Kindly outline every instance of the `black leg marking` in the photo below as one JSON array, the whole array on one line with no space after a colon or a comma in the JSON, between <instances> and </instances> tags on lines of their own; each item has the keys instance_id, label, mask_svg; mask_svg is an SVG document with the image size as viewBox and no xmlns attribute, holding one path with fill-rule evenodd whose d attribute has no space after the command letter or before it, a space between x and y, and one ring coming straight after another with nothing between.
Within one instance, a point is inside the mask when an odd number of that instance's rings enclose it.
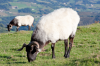
<instances>
[{"instance_id":1,"label":"black leg marking","mask_svg":"<svg viewBox=\"0 0 100 66\"><path fill-rule=\"evenodd\" d=\"M54 50L55 46L55 43L52 43L51 47L52 49L52 58L55 58L55 54Z\"/></svg>"},{"instance_id":2,"label":"black leg marking","mask_svg":"<svg viewBox=\"0 0 100 66\"><path fill-rule=\"evenodd\" d=\"M66 39L65 41L64 39L65 48L65 52L64 57L67 58L67 54L68 48L68 39Z\"/></svg>"},{"instance_id":3,"label":"black leg marking","mask_svg":"<svg viewBox=\"0 0 100 66\"><path fill-rule=\"evenodd\" d=\"M28 29L29 31L31 27L29 26L28 25L29 29Z\"/></svg>"},{"instance_id":4,"label":"black leg marking","mask_svg":"<svg viewBox=\"0 0 100 66\"><path fill-rule=\"evenodd\" d=\"M20 26L17 26L16 31L17 32Z\"/></svg>"},{"instance_id":5,"label":"black leg marking","mask_svg":"<svg viewBox=\"0 0 100 66\"><path fill-rule=\"evenodd\" d=\"M67 57L66 58L70 57L70 53L73 43L73 39L75 38L70 36L69 39L69 48L67 53Z\"/></svg>"}]
</instances>

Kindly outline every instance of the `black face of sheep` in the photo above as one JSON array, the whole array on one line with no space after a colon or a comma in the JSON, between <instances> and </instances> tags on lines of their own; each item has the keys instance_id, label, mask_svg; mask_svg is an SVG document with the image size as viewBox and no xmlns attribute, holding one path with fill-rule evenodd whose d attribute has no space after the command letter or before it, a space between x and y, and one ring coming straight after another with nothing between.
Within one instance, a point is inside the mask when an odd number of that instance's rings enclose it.
<instances>
[{"instance_id":1,"label":"black face of sheep","mask_svg":"<svg viewBox=\"0 0 100 66\"><path fill-rule=\"evenodd\" d=\"M35 60L37 55L37 51L38 53L37 48L36 46L31 46L27 45L26 47L27 57L28 61L30 62Z\"/></svg>"},{"instance_id":2,"label":"black face of sheep","mask_svg":"<svg viewBox=\"0 0 100 66\"><path fill-rule=\"evenodd\" d=\"M34 61L36 58L38 51L38 45L34 43L30 43L29 45L23 44L22 48L17 51L21 51L25 46L26 48L27 56L28 62Z\"/></svg>"},{"instance_id":3,"label":"black face of sheep","mask_svg":"<svg viewBox=\"0 0 100 66\"><path fill-rule=\"evenodd\" d=\"M8 31L10 31L12 27L12 25L7 25Z\"/></svg>"}]
</instances>

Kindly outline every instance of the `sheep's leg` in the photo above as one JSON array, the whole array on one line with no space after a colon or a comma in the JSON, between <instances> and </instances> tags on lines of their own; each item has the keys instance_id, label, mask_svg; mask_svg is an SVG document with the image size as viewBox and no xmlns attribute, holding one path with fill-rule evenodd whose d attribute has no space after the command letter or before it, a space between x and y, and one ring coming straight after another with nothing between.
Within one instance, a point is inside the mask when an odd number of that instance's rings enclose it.
<instances>
[{"instance_id":1,"label":"sheep's leg","mask_svg":"<svg viewBox=\"0 0 100 66\"><path fill-rule=\"evenodd\" d=\"M33 22L31 26L34 27L33 24Z\"/></svg>"},{"instance_id":2,"label":"sheep's leg","mask_svg":"<svg viewBox=\"0 0 100 66\"><path fill-rule=\"evenodd\" d=\"M67 57L66 58L70 57L70 53L73 43L73 39L75 38L70 36L69 39L69 49L67 53Z\"/></svg>"},{"instance_id":3,"label":"sheep's leg","mask_svg":"<svg viewBox=\"0 0 100 66\"><path fill-rule=\"evenodd\" d=\"M65 48L65 52L64 57L67 58L67 54L68 48L68 39L66 39L65 41L64 39Z\"/></svg>"},{"instance_id":4,"label":"sheep's leg","mask_svg":"<svg viewBox=\"0 0 100 66\"><path fill-rule=\"evenodd\" d=\"M52 49L52 58L55 58L55 54L54 50L55 46L55 43L52 43L51 47Z\"/></svg>"},{"instance_id":5,"label":"sheep's leg","mask_svg":"<svg viewBox=\"0 0 100 66\"><path fill-rule=\"evenodd\" d=\"M16 31L17 32L20 26L17 26Z\"/></svg>"},{"instance_id":6,"label":"sheep's leg","mask_svg":"<svg viewBox=\"0 0 100 66\"><path fill-rule=\"evenodd\" d=\"M31 27L29 26L28 25L29 29L28 29L29 31Z\"/></svg>"}]
</instances>

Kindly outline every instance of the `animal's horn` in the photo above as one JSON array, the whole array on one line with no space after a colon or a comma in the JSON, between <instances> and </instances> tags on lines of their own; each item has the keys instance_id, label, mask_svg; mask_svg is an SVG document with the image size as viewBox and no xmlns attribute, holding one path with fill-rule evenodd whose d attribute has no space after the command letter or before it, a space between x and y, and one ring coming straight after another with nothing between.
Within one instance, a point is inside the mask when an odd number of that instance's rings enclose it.
<instances>
[{"instance_id":1,"label":"animal's horn","mask_svg":"<svg viewBox=\"0 0 100 66\"><path fill-rule=\"evenodd\" d=\"M18 51L21 51L24 47L28 46L24 43L22 47L23 48L18 49Z\"/></svg>"},{"instance_id":2,"label":"animal's horn","mask_svg":"<svg viewBox=\"0 0 100 66\"><path fill-rule=\"evenodd\" d=\"M33 41L29 43L30 46L35 45L36 45L38 49L39 47L39 43L35 41Z\"/></svg>"}]
</instances>

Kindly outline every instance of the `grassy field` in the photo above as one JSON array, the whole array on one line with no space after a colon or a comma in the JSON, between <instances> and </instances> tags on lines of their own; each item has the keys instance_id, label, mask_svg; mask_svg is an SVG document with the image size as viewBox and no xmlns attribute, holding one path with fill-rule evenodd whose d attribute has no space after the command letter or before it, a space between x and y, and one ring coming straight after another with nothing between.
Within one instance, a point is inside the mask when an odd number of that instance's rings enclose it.
<instances>
[{"instance_id":1,"label":"grassy field","mask_svg":"<svg viewBox=\"0 0 100 66\"><path fill-rule=\"evenodd\" d=\"M1 33L0 36L0 66L100 66L100 24L91 24L93 25L83 26L78 27L78 28L74 41L73 47L70 54L70 58L67 58L67 59L63 57L64 55L64 42L62 41L57 42L55 48L55 52L56 58L54 59L52 59L51 46L51 44L50 44L45 47L46 51L44 52L40 52L37 57L36 60L30 63L27 60L25 49L19 52L19 51L16 50L20 48L21 48L21 47L23 43L27 43L28 44L31 38L32 31L22 31L10 33Z\"/></svg>"}]
</instances>

